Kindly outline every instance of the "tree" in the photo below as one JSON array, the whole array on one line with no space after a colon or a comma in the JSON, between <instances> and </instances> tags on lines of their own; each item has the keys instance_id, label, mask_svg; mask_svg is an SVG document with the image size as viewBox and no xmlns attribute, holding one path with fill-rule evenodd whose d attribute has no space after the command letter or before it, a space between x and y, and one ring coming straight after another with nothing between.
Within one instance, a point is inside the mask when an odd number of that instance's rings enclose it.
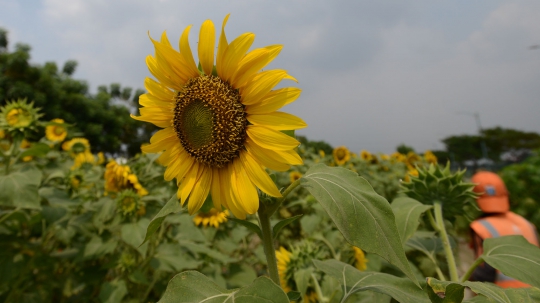
<instances>
[{"instance_id":1,"label":"tree","mask_svg":"<svg viewBox=\"0 0 540 303\"><path fill-rule=\"evenodd\" d=\"M400 144L400 145L396 147L396 151L402 154L406 155L410 152L415 152L413 148L404 144Z\"/></svg>"},{"instance_id":2,"label":"tree","mask_svg":"<svg viewBox=\"0 0 540 303\"><path fill-rule=\"evenodd\" d=\"M91 142L93 152L101 151L115 154L124 151L127 156L140 152L140 145L144 142L148 142L150 136L157 128L130 118L130 109L135 110L132 102L137 102L139 97L144 91L138 89L134 95L131 88L127 87L121 88L120 84L110 84L110 90L100 88L95 96L88 93L88 85L85 81L75 80L71 76L76 70L77 62L71 60L66 62L60 72L55 62L48 62L41 66L29 64L31 46L24 44L16 44L13 52L1 51L7 48L7 37L2 36L5 30L0 30L0 105L4 105L8 101L20 98L26 98L30 101L34 101L36 107L42 107L43 119L47 121L56 118L62 118L68 123L74 125L74 133L81 133ZM6 46L2 49L2 41L5 41Z\"/></svg>"},{"instance_id":3,"label":"tree","mask_svg":"<svg viewBox=\"0 0 540 303\"><path fill-rule=\"evenodd\" d=\"M297 139L306 150L312 149L315 153L319 151L319 150L323 150L324 151L326 155L331 155L333 151L333 147L331 145L324 141L312 141L308 140L305 136L297 136Z\"/></svg>"}]
</instances>

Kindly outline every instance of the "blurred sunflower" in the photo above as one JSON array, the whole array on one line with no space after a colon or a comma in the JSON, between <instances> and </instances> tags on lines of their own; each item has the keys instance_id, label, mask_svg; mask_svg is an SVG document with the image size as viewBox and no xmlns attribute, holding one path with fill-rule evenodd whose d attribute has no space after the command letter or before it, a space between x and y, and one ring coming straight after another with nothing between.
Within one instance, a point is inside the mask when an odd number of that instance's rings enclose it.
<instances>
[{"instance_id":1,"label":"blurred sunflower","mask_svg":"<svg viewBox=\"0 0 540 303\"><path fill-rule=\"evenodd\" d=\"M358 270L362 271L366 270L368 261L365 257L365 255L363 251L360 248L353 246L354 254L354 265Z\"/></svg>"},{"instance_id":2,"label":"blurred sunflower","mask_svg":"<svg viewBox=\"0 0 540 303\"><path fill-rule=\"evenodd\" d=\"M419 175L419 173L417 169L409 166L408 169L408 170L404 179L405 182L410 182L410 178L409 175L416 177L420 176Z\"/></svg>"},{"instance_id":3,"label":"blurred sunflower","mask_svg":"<svg viewBox=\"0 0 540 303\"><path fill-rule=\"evenodd\" d=\"M321 158L324 158L326 155L324 151L325 150L319 150L318 153Z\"/></svg>"},{"instance_id":4,"label":"blurred sunflower","mask_svg":"<svg viewBox=\"0 0 540 303\"><path fill-rule=\"evenodd\" d=\"M62 150L67 151L74 157L79 153L90 152L90 145L87 139L85 138L74 138L72 139L67 141L62 144Z\"/></svg>"},{"instance_id":5,"label":"blurred sunflower","mask_svg":"<svg viewBox=\"0 0 540 303\"><path fill-rule=\"evenodd\" d=\"M302 174L300 172L296 171L292 171L292 173L291 171L289 175L290 179L291 184L292 183L296 181L302 177Z\"/></svg>"},{"instance_id":6,"label":"blurred sunflower","mask_svg":"<svg viewBox=\"0 0 540 303\"><path fill-rule=\"evenodd\" d=\"M350 153L346 146L341 146L336 148L333 151L333 156L335 161L337 165L342 165L346 163L346 162L350 160Z\"/></svg>"},{"instance_id":7,"label":"blurred sunflower","mask_svg":"<svg viewBox=\"0 0 540 303\"><path fill-rule=\"evenodd\" d=\"M47 126L46 127L45 131L46 137L49 141L57 142L61 142L62 141L66 138L67 134L66 128L61 125L65 123L63 119L54 119L50 121L56 124L51 124Z\"/></svg>"},{"instance_id":8,"label":"blurred sunflower","mask_svg":"<svg viewBox=\"0 0 540 303\"><path fill-rule=\"evenodd\" d=\"M407 153L406 157L407 161L407 165L410 166L414 166L417 161L418 163L421 159L420 156L415 153L416 152L411 151Z\"/></svg>"},{"instance_id":9,"label":"blurred sunflower","mask_svg":"<svg viewBox=\"0 0 540 303\"><path fill-rule=\"evenodd\" d=\"M134 215L139 213L141 207L145 207L139 196L134 192L130 190L123 190L120 194L117 200L117 208L123 215L127 216Z\"/></svg>"},{"instance_id":10,"label":"blurred sunflower","mask_svg":"<svg viewBox=\"0 0 540 303\"><path fill-rule=\"evenodd\" d=\"M389 157L395 161L405 163L407 162L407 157L404 155L398 152L395 152Z\"/></svg>"},{"instance_id":11,"label":"blurred sunflower","mask_svg":"<svg viewBox=\"0 0 540 303\"><path fill-rule=\"evenodd\" d=\"M193 219L194 222L196 226L202 225L205 227L209 225L213 226L216 228L218 228L220 224L225 222L227 221L227 217L229 214L227 210L221 211L220 211L215 208L211 208L208 212L199 212Z\"/></svg>"},{"instance_id":12,"label":"blurred sunflower","mask_svg":"<svg viewBox=\"0 0 540 303\"><path fill-rule=\"evenodd\" d=\"M438 160L436 156L430 150L426 150L424 154L424 160L429 163L432 164L437 164Z\"/></svg>"},{"instance_id":13,"label":"blurred sunflower","mask_svg":"<svg viewBox=\"0 0 540 303\"><path fill-rule=\"evenodd\" d=\"M254 214L259 208L258 188L269 196L280 197L280 192L265 170L265 167L284 172L292 165L302 164L302 160L294 150L300 142L280 131L303 128L307 126L301 118L276 110L298 99L301 89L288 87L272 90L282 79L296 80L281 69L260 71L277 56L282 49L282 45L272 45L247 52L256 37L253 33L244 33L228 44L224 29L229 15L223 21L214 67L215 31L214 24L209 19L203 23L200 30L198 46L199 70L193 57L188 38L191 26L186 28L180 38L179 45L180 51L174 50L164 32L159 42L150 38L155 47L156 55L147 57L148 68L157 81L147 78L144 85L149 92L139 97L141 116L131 116L135 119L152 123L161 128L150 140L150 144L143 146L142 151L148 153L163 152L158 161L167 167L163 177L168 181L176 177L178 188L177 195L183 205L189 199L188 210L191 215L200 209L209 193L215 208L221 210L222 204L238 218L244 219L247 214Z\"/></svg>"},{"instance_id":14,"label":"blurred sunflower","mask_svg":"<svg viewBox=\"0 0 540 303\"><path fill-rule=\"evenodd\" d=\"M369 151L365 150L361 150L360 154L360 158L365 161L368 162L370 162L372 160L373 156Z\"/></svg>"},{"instance_id":15,"label":"blurred sunflower","mask_svg":"<svg viewBox=\"0 0 540 303\"><path fill-rule=\"evenodd\" d=\"M292 290L297 290L297 286L294 277L294 273L301 269L305 269L312 266L312 259L321 259L325 256L320 249L316 247L310 242L302 242L292 248L292 252L290 252L283 247L280 247L276 252L278 272L282 289L287 293ZM312 286L308 286L303 298L304 303L318 302L318 298L314 289Z\"/></svg>"},{"instance_id":16,"label":"blurred sunflower","mask_svg":"<svg viewBox=\"0 0 540 303\"><path fill-rule=\"evenodd\" d=\"M16 101L8 101L5 106L0 108L0 128L6 129L8 131L12 131L16 130L23 131L29 129L35 129L35 126L42 115L39 113L39 109L34 108L33 102L27 103L26 99L20 99Z\"/></svg>"},{"instance_id":17,"label":"blurred sunflower","mask_svg":"<svg viewBox=\"0 0 540 303\"><path fill-rule=\"evenodd\" d=\"M31 147L32 145L32 143L31 143L25 139L23 139L20 144L20 148L23 149L27 149ZM23 163L24 162L28 162L32 160L33 158L33 156L26 156L22 158Z\"/></svg>"},{"instance_id":18,"label":"blurred sunflower","mask_svg":"<svg viewBox=\"0 0 540 303\"><path fill-rule=\"evenodd\" d=\"M88 151L78 153L75 155L73 167L72 165L71 169L73 170L77 168L80 168L83 164L88 163L86 164L94 165L96 161L96 160L93 154Z\"/></svg>"},{"instance_id":19,"label":"blurred sunflower","mask_svg":"<svg viewBox=\"0 0 540 303\"><path fill-rule=\"evenodd\" d=\"M127 165L122 165L118 164L115 160L111 160L106 166L106 169L104 174L105 184L105 192L112 192L116 193L127 189L134 189L136 193L140 196L144 196L148 194L148 191L140 184L136 175L131 172L131 168Z\"/></svg>"}]
</instances>

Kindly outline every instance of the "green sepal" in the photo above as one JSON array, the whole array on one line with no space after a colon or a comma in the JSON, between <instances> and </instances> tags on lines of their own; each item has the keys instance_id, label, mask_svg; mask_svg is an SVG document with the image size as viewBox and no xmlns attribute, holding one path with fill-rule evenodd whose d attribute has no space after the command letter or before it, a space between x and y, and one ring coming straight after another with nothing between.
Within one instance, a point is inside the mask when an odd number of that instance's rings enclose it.
<instances>
[{"instance_id":1,"label":"green sepal","mask_svg":"<svg viewBox=\"0 0 540 303\"><path fill-rule=\"evenodd\" d=\"M303 216L301 213L300 215L299 215L285 219L277 223L273 228L273 238L276 239L278 234L281 230L283 228L289 224L293 222Z\"/></svg>"}]
</instances>

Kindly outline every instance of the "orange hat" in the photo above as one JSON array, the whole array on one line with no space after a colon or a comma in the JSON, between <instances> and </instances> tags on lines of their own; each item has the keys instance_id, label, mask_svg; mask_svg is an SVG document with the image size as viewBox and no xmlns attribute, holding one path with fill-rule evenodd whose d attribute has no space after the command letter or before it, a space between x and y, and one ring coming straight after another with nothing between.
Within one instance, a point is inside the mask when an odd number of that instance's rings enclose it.
<instances>
[{"instance_id":1,"label":"orange hat","mask_svg":"<svg viewBox=\"0 0 540 303\"><path fill-rule=\"evenodd\" d=\"M472 178L472 182L477 184L473 190L475 192L482 195L477 198L478 207L485 213L504 213L509 211L509 198L507 189L502 179L497 174L486 171L475 173Z\"/></svg>"}]
</instances>

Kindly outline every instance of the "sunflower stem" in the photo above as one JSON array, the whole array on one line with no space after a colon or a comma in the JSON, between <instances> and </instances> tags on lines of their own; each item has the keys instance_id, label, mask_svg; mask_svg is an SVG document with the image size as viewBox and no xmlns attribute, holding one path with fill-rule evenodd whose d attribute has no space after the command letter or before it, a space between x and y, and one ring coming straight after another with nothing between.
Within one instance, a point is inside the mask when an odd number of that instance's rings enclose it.
<instances>
[{"instance_id":1,"label":"sunflower stem","mask_svg":"<svg viewBox=\"0 0 540 303\"><path fill-rule=\"evenodd\" d=\"M442 203L439 201L434 201L435 221L438 228L438 231L442 241L446 257L450 276L450 280L454 282L458 282L459 278L457 272L457 268L455 260L446 229L444 225L444 220L442 214Z\"/></svg>"},{"instance_id":2,"label":"sunflower stem","mask_svg":"<svg viewBox=\"0 0 540 303\"><path fill-rule=\"evenodd\" d=\"M265 254L267 261L267 267L270 277L273 281L275 283L280 286L280 282L277 265L272 228L270 221L271 213L266 210L264 204L261 204L259 208L258 213L259 221L261 229L262 239Z\"/></svg>"},{"instance_id":3,"label":"sunflower stem","mask_svg":"<svg viewBox=\"0 0 540 303\"><path fill-rule=\"evenodd\" d=\"M480 257L475 260L475 261L469 268L465 274L461 277L460 282L463 283L467 281L473 273L476 268L485 261L482 259L484 258Z\"/></svg>"}]
</instances>

